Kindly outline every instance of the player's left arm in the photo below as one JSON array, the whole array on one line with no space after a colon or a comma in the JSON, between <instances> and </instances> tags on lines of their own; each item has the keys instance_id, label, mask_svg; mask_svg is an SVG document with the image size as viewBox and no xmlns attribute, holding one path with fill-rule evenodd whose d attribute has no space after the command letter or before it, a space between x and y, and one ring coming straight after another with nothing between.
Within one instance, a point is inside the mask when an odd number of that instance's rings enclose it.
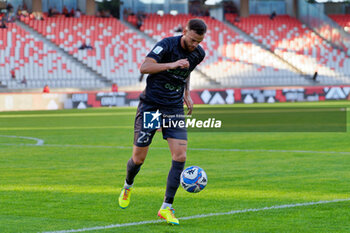
<instances>
[{"instance_id":1,"label":"player's left arm","mask_svg":"<svg viewBox=\"0 0 350 233\"><path fill-rule=\"evenodd\" d=\"M190 74L187 78L187 80L184 91L184 101L188 109L188 111L187 115L191 115L192 114L193 106L193 102L190 95Z\"/></svg>"}]
</instances>

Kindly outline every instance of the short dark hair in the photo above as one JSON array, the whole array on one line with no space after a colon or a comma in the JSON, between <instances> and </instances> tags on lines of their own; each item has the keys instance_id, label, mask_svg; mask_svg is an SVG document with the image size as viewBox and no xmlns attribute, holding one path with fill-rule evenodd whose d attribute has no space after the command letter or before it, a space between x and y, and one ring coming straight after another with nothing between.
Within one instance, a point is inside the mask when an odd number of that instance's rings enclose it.
<instances>
[{"instance_id":1,"label":"short dark hair","mask_svg":"<svg viewBox=\"0 0 350 233\"><path fill-rule=\"evenodd\" d=\"M189 20L187 25L188 29L188 30L192 30L196 32L198 35L202 35L206 33L207 29L207 26L205 22L201 19L196 18L194 19Z\"/></svg>"}]
</instances>

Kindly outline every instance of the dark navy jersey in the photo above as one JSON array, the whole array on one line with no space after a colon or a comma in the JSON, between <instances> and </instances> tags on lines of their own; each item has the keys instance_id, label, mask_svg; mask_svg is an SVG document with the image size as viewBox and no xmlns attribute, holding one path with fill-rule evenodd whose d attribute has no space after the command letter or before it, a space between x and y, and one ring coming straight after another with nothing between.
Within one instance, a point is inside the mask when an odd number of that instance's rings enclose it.
<instances>
[{"instance_id":1,"label":"dark navy jersey","mask_svg":"<svg viewBox=\"0 0 350 233\"><path fill-rule=\"evenodd\" d=\"M169 37L164 39L157 43L150 53L146 56L155 59L159 63L169 63L177 61L177 60L187 58L190 65L188 69L182 69L180 68L168 70L154 74L150 74L147 78L147 86L140 96L141 100L147 103L172 108L183 108L183 96L185 85L190 74L195 68L205 57L205 53L201 46L198 45L194 51L190 52L183 49L180 42L182 36L177 36L175 37Z\"/></svg>"}]
</instances>

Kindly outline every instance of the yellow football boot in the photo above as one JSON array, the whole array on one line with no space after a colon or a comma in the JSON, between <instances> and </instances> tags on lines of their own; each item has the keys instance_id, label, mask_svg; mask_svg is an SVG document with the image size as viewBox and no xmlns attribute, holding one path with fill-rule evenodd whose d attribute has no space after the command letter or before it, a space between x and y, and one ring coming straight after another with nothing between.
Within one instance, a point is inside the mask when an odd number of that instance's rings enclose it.
<instances>
[{"instance_id":1,"label":"yellow football boot","mask_svg":"<svg viewBox=\"0 0 350 233\"><path fill-rule=\"evenodd\" d=\"M123 209L127 208L130 202L130 199L132 188L123 188L121 191L118 201L119 201L119 206Z\"/></svg>"},{"instance_id":2,"label":"yellow football boot","mask_svg":"<svg viewBox=\"0 0 350 233\"><path fill-rule=\"evenodd\" d=\"M175 215L175 210L173 208L167 207L165 208L167 209L160 209L158 213L158 217L159 217L166 220L167 223L174 225L179 225L179 220L175 217L174 213Z\"/></svg>"}]
</instances>

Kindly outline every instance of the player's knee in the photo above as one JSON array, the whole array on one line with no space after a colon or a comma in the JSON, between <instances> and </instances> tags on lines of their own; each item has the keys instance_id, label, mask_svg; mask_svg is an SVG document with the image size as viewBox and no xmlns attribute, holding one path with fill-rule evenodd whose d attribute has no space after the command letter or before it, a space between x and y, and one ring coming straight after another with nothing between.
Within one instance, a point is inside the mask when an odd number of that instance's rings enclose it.
<instances>
[{"instance_id":1,"label":"player's knee","mask_svg":"<svg viewBox=\"0 0 350 233\"><path fill-rule=\"evenodd\" d=\"M136 165L143 164L145 160L146 156L142 153L134 153L132 157L133 161Z\"/></svg>"},{"instance_id":2,"label":"player's knee","mask_svg":"<svg viewBox=\"0 0 350 233\"><path fill-rule=\"evenodd\" d=\"M143 158L133 158L134 163L137 165L143 164L145 159Z\"/></svg>"},{"instance_id":3,"label":"player's knee","mask_svg":"<svg viewBox=\"0 0 350 233\"><path fill-rule=\"evenodd\" d=\"M144 163L145 159L147 155L148 149L148 147L142 147L134 146L133 151L132 158L135 164L138 165Z\"/></svg>"},{"instance_id":4,"label":"player's knee","mask_svg":"<svg viewBox=\"0 0 350 233\"><path fill-rule=\"evenodd\" d=\"M185 162L186 160L186 152L180 152L176 153L173 153L172 155L172 159L179 162Z\"/></svg>"}]
</instances>

